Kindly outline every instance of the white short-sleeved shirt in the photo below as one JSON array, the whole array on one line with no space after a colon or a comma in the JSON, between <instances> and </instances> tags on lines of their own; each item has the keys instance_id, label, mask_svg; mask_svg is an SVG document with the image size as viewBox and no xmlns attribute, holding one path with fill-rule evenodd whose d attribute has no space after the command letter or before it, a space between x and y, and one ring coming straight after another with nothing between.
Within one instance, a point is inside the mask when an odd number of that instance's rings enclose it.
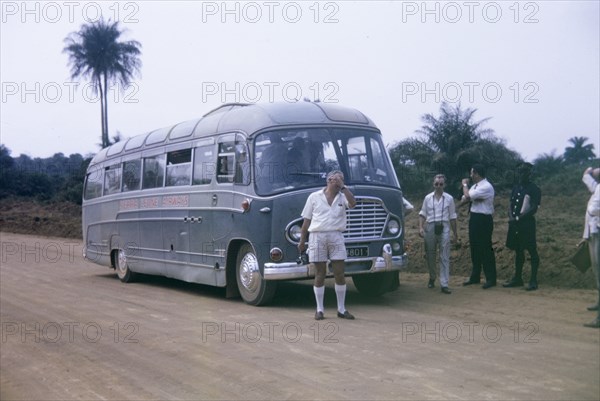
<instances>
[{"instance_id":1,"label":"white short-sleeved shirt","mask_svg":"<svg viewBox=\"0 0 600 401\"><path fill-rule=\"evenodd\" d=\"M331 205L328 204L324 189L310 194L307 200L304 208L301 214L303 218L312 220L308 230L310 232L340 231L342 232L346 230L346 210L349 206L348 202L344 194L340 192L337 195Z\"/></svg>"},{"instance_id":2,"label":"white short-sleeved shirt","mask_svg":"<svg viewBox=\"0 0 600 401\"><path fill-rule=\"evenodd\" d=\"M472 202L470 210L473 213L477 213L491 215L494 213L494 200L495 192L493 187L486 178L473 185L469 190L469 196Z\"/></svg>"},{"instance_id":3,"label":"white short-sleeved shirt","mask_svg":"<svg viewBox=\"0 0 600 401\"><path fill-rule=\"evenodd\" d=\"M419 215L424 217L427 223L453 220L457 218L454 200L448 193L443 193L439 200L435 198L435 192L430 192L424 199Z\"/></svg>"}]
</instances>

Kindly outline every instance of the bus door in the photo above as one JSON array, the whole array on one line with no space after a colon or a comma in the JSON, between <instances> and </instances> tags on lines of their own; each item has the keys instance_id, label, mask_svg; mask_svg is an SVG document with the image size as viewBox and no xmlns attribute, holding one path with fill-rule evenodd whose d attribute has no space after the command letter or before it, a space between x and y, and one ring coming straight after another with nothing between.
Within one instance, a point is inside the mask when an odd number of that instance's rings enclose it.
<instances>
[{"instance_id":1,"label":"bus door","mask_svg":"<svg viewBox=\"0 0 600 401\"><path fill-rule=\"evenodd\" d=\"M171 148L167 150L166 159L165 182L165 191L161 198L162 229L163 245L167 275L171 277L182 277L181 270L187 268L190 262L189 243L190 195L189 191L192 174L192 148L188 145L178 145L178 148Z\"/></svg>"},{"instance_id":2,"label":"bus door","mask_svg":"<svg viewBox=\"0 0 600 401\"><path fill-rule=\"evenodd\" d=\"M211 138L194 143L194 155L192 181L192 185L190 193L190 204L188 218L188 235L190 254L190 265L197 270L197 274L202 276L199 281L210 283L214 278L212 272L217 261L212 238L213 214L212 207L214 191L211 189L215 186L216 166L216 154L215 141Z\"/></svg>"},{"instance_id":3,"label":"bus door","mask_svg":"<svg viewBox=\"0 0 600 401\"><path fill-rule=\"evenodd\" d=\"M160 194L163 190L164 184L164 175L166 156L164 153L158 153L155 151L143 155L142 174L142 190L148 190L143 192L145 196L140 198L139 227L140 249L140 255L143 259L145 273L152 274L163 275L165 271L164 259L165 255L165 248L163 238L163 224L162 195ZM155 188L160 191L152 190Z\"/></svg>"},{"instance_id":4,"label":"bus door","mask_svg":"<svg viewBox=\"0 0 600 401\"><path fill-rule=\"evenodd\" d=\"M216 262L224 265L225 261L226 247L232 235L234 227L234 190L236 174L236 147L234 134L228 134L220 137L217 142L217 163L216 167L217 171L216 177L217 183L213 186L214 190L211 199L212 216L214 220L212 227L212 238L215 254L218 255Z\"/></svg>"},{"instance_id":5,"label":"bus door","mask_svg":"<svg viewBox=\"0 0 600 401\"><path fill-rule=\"evenodd\" d=\"M242 210L242 203L247 197L247 189L250 183L250 164L246 139L242 134L223 135L218 142L217 169L217 191L213 200L214 213L213 235L216 249L223 254L223 263L227 245L232 238L240 238L240 233L247 231L248 227L242 226L239 220Z\"/></svg>"}]
</instances>

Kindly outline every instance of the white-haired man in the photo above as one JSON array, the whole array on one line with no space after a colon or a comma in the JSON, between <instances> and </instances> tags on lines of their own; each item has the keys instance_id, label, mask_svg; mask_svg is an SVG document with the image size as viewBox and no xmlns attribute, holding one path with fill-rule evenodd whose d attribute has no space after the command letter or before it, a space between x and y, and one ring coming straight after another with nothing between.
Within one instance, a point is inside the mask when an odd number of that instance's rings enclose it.
<instances>
[{"instance_id":1,"label":"white-haired man","mask_svg":"<svg viewBox=\"0 0 600 401\"><path fill-rule=\"evenodd\" d=\"M303 222L298 250L302 253L306 250L306 241L309 231L308 256L315 269L314 291L317 305L315 316L316 321L324 319L324 282L326 275L326 264L329 259L333 269L338 308L337 317L347 319L355 319L345 308L345 300L346 288L344 271L345 267L346 250L342 233L346 230L346 208L352 208L357 204L353 194L344 184L344 174L336 169L327 175L325 188L310 194L302 212Z\"/></svg>"}]
</instances>

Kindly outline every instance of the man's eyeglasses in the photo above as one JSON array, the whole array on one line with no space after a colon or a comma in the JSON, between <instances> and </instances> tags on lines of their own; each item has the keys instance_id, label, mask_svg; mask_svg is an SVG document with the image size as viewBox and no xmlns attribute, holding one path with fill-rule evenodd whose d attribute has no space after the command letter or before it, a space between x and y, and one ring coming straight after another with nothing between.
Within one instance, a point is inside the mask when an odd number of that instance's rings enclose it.
<instances>
[{"instance_id":1,"label":"man's eyeglasses","mask_svg":"<svg viewBox=\"0 0 600 401\"><path fill-rule=\"evenodd\" d=\"M437 187L443 187L444 185L444 183L434 183L434 186Z\"/></svg>"}]
</instances>

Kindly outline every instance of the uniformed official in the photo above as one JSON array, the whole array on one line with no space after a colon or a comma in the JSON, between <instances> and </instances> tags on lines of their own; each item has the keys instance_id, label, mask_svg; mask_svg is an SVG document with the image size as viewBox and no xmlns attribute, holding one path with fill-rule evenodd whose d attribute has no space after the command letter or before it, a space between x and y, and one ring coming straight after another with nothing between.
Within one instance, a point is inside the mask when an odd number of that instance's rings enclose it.
<instances>
[{"instance_id":1,"label":"uniformed official","mask_svg":"<svg viewBox=\"0 0 600 401\"><path fill-rule=\"evenodd\" d=\"M530 181L531 172L533 165L525 162L521 163L517 166L517 181L513 188L510 201L509 214L509 226L506 243L507 247L515 251L515 273L511 280L503 284L504 287L514 287L523 286L522 273L525 260L525 249L529 253L531 261L531 272L529 284L526 289L529 291L538 289L537 274L540 261L537 250L536 235L536 223L535 216L541 201L541 191L538 186Z\"/></svg>"}]
</instances>

